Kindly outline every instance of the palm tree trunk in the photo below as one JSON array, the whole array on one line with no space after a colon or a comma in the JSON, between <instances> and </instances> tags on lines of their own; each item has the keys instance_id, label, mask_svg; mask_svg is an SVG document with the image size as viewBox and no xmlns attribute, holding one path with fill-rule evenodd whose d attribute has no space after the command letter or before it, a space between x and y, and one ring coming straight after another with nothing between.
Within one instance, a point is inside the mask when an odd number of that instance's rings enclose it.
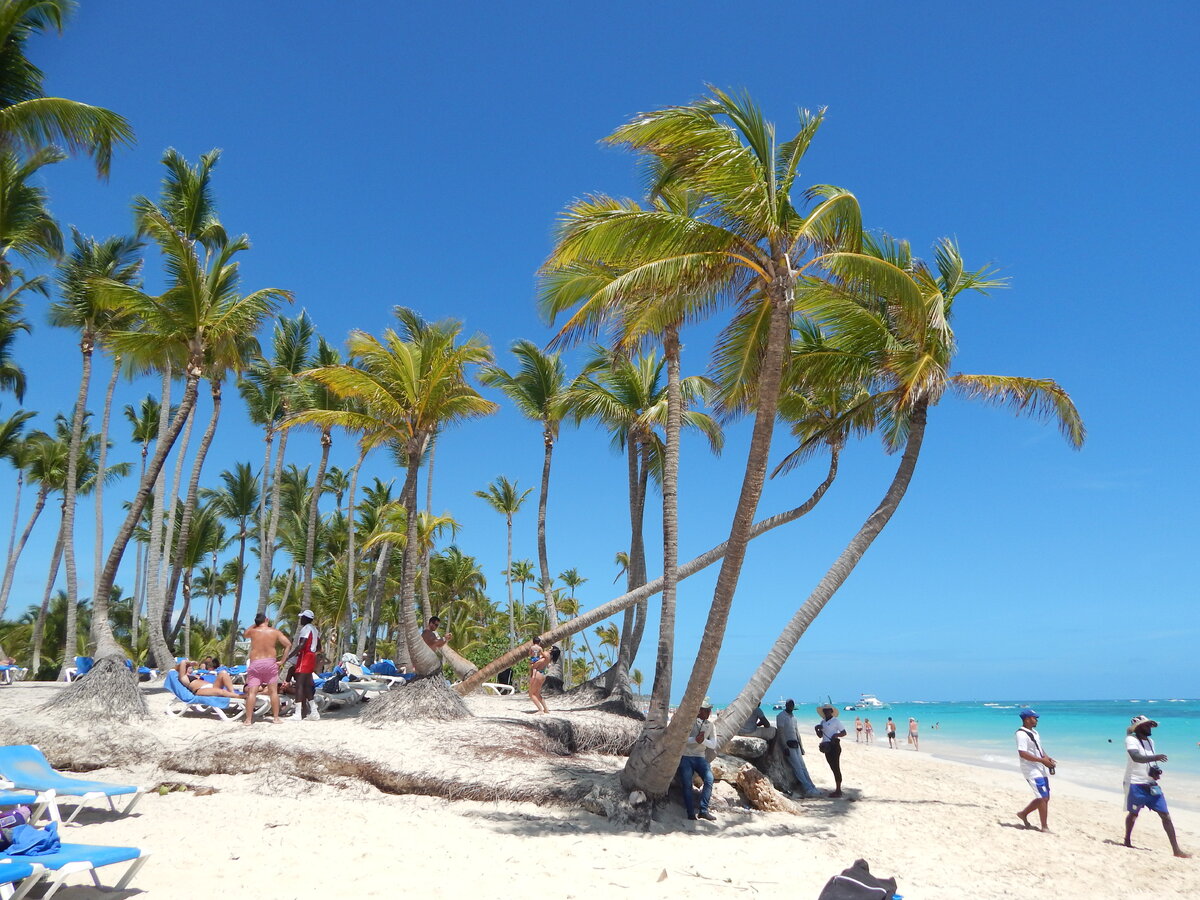
<instances>
[{"instance_id":1,"label":"palm tree trunk","mask_svg":"<svg viewBox=\"0 0 1200 900\"><path fill-rule=\"evenodd\" d=\"M347 520L348 537L347 550L347 590L346 603L347 615L353 608L355 593L356 561L356 543L355 498L358 475L366 455L366 449L361 447L358 460L352 470L348 491ZM349 636L347 634L347 646Z\"/></svg>"},{"instance_id":2,"label":"palm tree trunk","mask_svg":"<svg viewBox=\"0 0 1200 900\"><path fill-rule=\"evenodd\" d=\"M228 635L224 651L224 655L227 660L232 660L235 640L238 633L238 621L240 614L244 581L246 543L248 535L246 518L239 519L239 544L237 577L235 589L235 602L229 635Z\"/></svg>"},{"instance_id":3,"label":"palm tree trunk","mask_svg":"<svg viewBox=\"0 0 1200 900\"><path fill-rule=\"evenodd\" d=\"M514 648L517 642L516 631L515 604L512 586L512 560L513 526L512 513L506 513L507 531L507 548L505 577L508 597L508 604L510 624L509 635L509 643L510 649Z\"/></svg>"},{"instance_id":4,"label":"palm tree trunk","mask_svg":"<svg viewBox=\"0 0 1200 900\"><path fill-rule=\"evenodd\" d=\"M273 574L273 558L280 514L281 473L289 432L285 430L280 437L274 465L272 477L270 506L265 544L260 544L260 561L258 613L264 612L269 600L271 581Z\"/></svg>"},{"instance_id":5,"label":"palm tree trunk","mask_svg":"<svg viewBox=\"0 0 1200 900\"><path fill-rule=\"evenodd\" d=\"M139 622L144 584L144 548L141 542L137 542L135 550L135 579L133 596L131 602L130 638L131 642L130 652L136 660L138 642ZM94 626L92 636L92 644L96 643L96 630Z\"/></svg>"},{"instance_id":6,"label":"palm tree trunk","mask_svg":"<svg viewBox=\"0 0 1200 900\"><path fill-rule=\"evenodd\" d=\"M19 528L19 516L24 480L24 470L18 468L12 519L11 524L9 541L5 557L6 565L6 570L12 566L14 548ZM3 604L0 602L0 619L3 615Z\"/></svg>"},{"instance_id":7,"label":"palm tree trunk","mask_svg":"<svg viewBox=\"0 0 1200 900\"><path fill-rule=\"evenodd\" d=\"M557 610L554 602L546 542L546 517L551 465L554 443L554 434L548 426L544 428L543 440L544 444L544 456L539 503L537 531L538 552L541 577L541 586L550 629L556 628L558 624Z\"/></svg>"},{"instance_id":8,"label":"palm tree trunk","mask_svg":"<svg viewBox=\"0 0 1200 900\"><path fill-rule=\"evenodd\" d=\"M181 619L183 623L184 643L184 657L191 659L191 624L192 576L192 571L190 567L186 571L182 579L183 589L183 606L181 614Z\"/></svg>"},{"instance_id":9,"label":"palm tree trunk","mask_svg":"<svg viewBox=\"0 0 1200 900\"><path fill-rule=\"evenodd\" d=\"M271 489L272 455L275 433L272 423L266 425L264 463L262 470L262 484L259 494L259 501L257 513L257 538L259 550L259 569L258 576L261 599L262 593L263 563L265 556L265 543L269 528L269 502ZM260 613L265 610L265 602L256 612Z\"/></svg>"},{"instance_id":10,"label":"palm tree trunk","mask_svg":"<svg viewBox=\"0 0 1200 900\"><path fill-rule=\"evenodd\" d=\"M678 330L675 326L667 326L664 339L664 347L668 373L666 439L662 491L663 513L663 588L655 674L645 729L655 739L666 727L669 713L674 649L676 592L678 559L678 490L679 444L681 421L680 370Z\"/></svg>"},{"instance_id":11,"label":"palm tree trunk","mask_svg":"<svg viewBox=\"0 0 1200 900\"><path fill-rule=\"evenodd\" d=\"M433 615L430 600L430 584L429 563L432 547L426 544L422 548L421 561L421 601L424 620L426 621ZM436 432L429 438L426 467L426 494L425 511L428 517L432 517L432 502L434 459L437 437Z\"/></svg>"},{"instance_id":12,"label":"palm tree trunk","mask_svg":"<svg viewBox=\"0 0 1200 900\"><path fill-rule=\"evenodd\" d=\"M357 645L357 653L360 657L368 650L374 651L374 638L378 630L380 612L387 579L386 574L390 562L393 545L388 541L379 545L375 568L368 581L366 603L360 623Z\"/></svg>"},{"instance_id":13,"label":"palm tree trunk","mask_svg":"<svg viewBox=\"0 0 1200 900\"><path fill-rule=\"evenodd\" d=\"M209 422L202 436L193 465L190 478L172 564L172 572L167 594L168 599L167 612L169 616L174 604L174 599L179 583L190 536L191 527L198 501L198 494L201 472L216 431L222 407L222 386L219 378L210 381L212 402L212 410Z\"/></svg>"},{"instance_id":14,"label":"palm tree trunk","mask_svg":"<svg viewBox=\"0 0 1200 900\"><path fill-rule=\"evenodd\" d=\"M730 707L723 713L716 726L716 732L722 743L731 738L761 700L807 629L851 573L894 514L905 494L913 476L926 430L927 405L921 400L912 411L905 448L896 472L883 498L784 629L764 660Z\"/></svg>"},{"instance_id":15,"label":"palm tree trunk","mask_svg":"<svg viewBox=\"0 0 1200 900\"><path fill-rule=\"evenodd\" d=\"M164 519L166 504L166 479L161 466L154 476L153 501L145 587L147 636L149 650L159 668L164 670L169 667L171 660L162 631L160 595L162 578L161 560L163 551ZM169 427L172 384L172 371L169 363L164 369L156 447L156 454L162 437ZM149 477L149 466L142 479ZM159 652L164 652L165 656L159 657Z\"/></svg>"},{"instance_id":16,"label":"palm tree trunk","mask_svg":"<svg viewBox=\"0 0 1200 900\"><path fill-rule=\"evenodd\" d=\"M120 372L120 358L114 355L113 366L106 390L101 422L99 456L95 484L95 533L92 578L94 587L102 566L103 536L103 499L108 446L108 438L113 397ZM96 630L96 622L102 612L96 606L100 599L93 596L93 614L90 640L94 645Z\"/></svg>"},{"instance_id":17,"label":"palm tree trunk","mask_svg":"<svg viewBox=\"0 0 1200 900\"><path fill-rule=\"evenodd\" d=\"M417 479L422 449L418 440L411 440L407 456L408 465L402 497L407 516L401 596L401 608L398 616L406 646L416 672L422 676L437 674L441 669L440 657L421 639L416 616L416 592L415 588L419 548L417 500Z\"/></svg>"},{"instance_id":18,"label":"palm tree trunk","mask_svg":"<svg viewBox=\"0 0 1200 900\"><path fill-rule=\"evenodd\" d=\"M35 505L29 520L14 549L9 561L0 590L0 620L2 620L11 588L17 564L34 526L44 507L49 491L49 486L41 485L36 496Z\"/></svg>"},{"instance_id":19,"label":"palm tree trunk","mask_svg":"<svg viewBox=\"0 0 1200 900\"><path fill-rule=\"evenodd\" d=\"M78 591L77 570L74 549L74 530L75 510L78 485L78 458L90 384L94 339L90 330L84 330L80 344L82 363L81 381L73 414L67 465L67 475L64 490L63 516L62 525L67 597L65 649L58 679L65 680L68 656L73 657L74 653L70 651L78 644L77 631Z\"/></svg>"},{"instance_id":20,"label":"palm tree trunk","mask_svg":"<svg viewBox=\"0 0 1200 900\"><path fill-rule=\"evenodd\" d=\"M183 471L190 445L190 440L195 421L195 407L186 423L177 456L171 490L171 500L166 519L166 528L163 549L163 565L164 571L160 584L160 602L161 627L169 646L173 652L174 644L171 626L171 619L174 612L176 581L174 561L176 557L176 522L179 503L182 493Z\"/></svg>"},{"instance_id":21,"label":"palm tree trunk","mask_svg":"<svg viewBox=\"0 0 1200 900\"><path fill-rule=\"evenodd\" d=\"M727 543L727 547L699 648L677 715L660 731L652 730L648 723L633 748L621 775L622 786L629 791L640 789L655 797L665 793L677 768L684 740L710 684L724 636L729 613L752 532L754 515L764 486L781 385L785 355L789 340L792 290L777 279L769 285L770 323L758 386L757 406L743 482Z\"/></svg>"},{"instance_id":22,"label":"palm tree trunk","mask_svg":"<svg viewBox=\"0 0 1200 900\"><path fill-rule=\"evenodd\" d=\"M308 528L306 538L302 606L311 609L313 568L320 494L322 490L332 442L331 431L328 427L321 430L320 442L322 450L319 466L310 501L308 513Z\"/></svg>"},{"instance_id":23,"label":"palm tree trunk","mask_svg":"<svg viewBox=\"0 0 1200 900\"><path fill-rule=\"evenodd\" d=\"M558 628L542 635L543 641L553 643L571 635L583 632L586 644L586 629L636 604L641 603L662 590L663 579L660 577L579 615L561 624ZM818 504L834 481L837 473L837 456L833 455L826 479L804 503L792 509L768 517L755 524L750 537L755 538L783 525L793 522L807 514ZM517 663L525 653L525 647L518 647L505 653L481 668L479 672L454 687L462 695L469 694L502 670ZM684 580L724 558L728 544L727 540L678 567L678 581Z\"/></svg>"},{"instance_id":24,"label":"palm tree trunk","mask_svg":"<svg viewBox=\"0 0 1200 900\"><path fill-rule=\"evenodd\" d=\"M42 603L35 624L31 639L32 657L30 666L34 679L38 678L38 673L40 669L45 623L51 596L60 565L64 542L62 525L60 520L60 526L53 554Z\"/></svg>"}]
</instances>

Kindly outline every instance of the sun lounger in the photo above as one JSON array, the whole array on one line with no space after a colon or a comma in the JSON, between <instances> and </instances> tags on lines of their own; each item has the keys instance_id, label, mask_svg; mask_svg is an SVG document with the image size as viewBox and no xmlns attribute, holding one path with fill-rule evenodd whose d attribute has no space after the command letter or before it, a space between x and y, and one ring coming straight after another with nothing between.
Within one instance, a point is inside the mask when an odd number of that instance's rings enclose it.
<instances>
[{"instance_id":1,"label":"sun lounger","mask_svg":"<svg viewBox=\"0 0 1200 900\"><path fill-rule=\"evenodd\" d=\"M41 751L33 745L11 745L0 747L0 777L12 783L14 789L37 792L39 801L48 803L52 819L62 822L59 801L66 796L76 801L76 807L63 824L70 824L89 800L105 798L113 812L123 815L130 813L142 796L143 790L135 786L117 785L105 782L84 780L63 775L52 768ZM118 810L113 797L132 794L124 810Z\"/></svg>"},{"instance_id":2,"label":"sun lounger","mask_svg":"<svg viewBox=\"0 0 1200 900\"><path fill-rule=\"evenodd\" d=\"M46 869L50 885L41 897L45 900L53 895L71 875L83 872L89 872L97 888L102 887L96 869L123 862L133 863L113 888L124 891L149 856L136 848L64 843L53 853L32 855L28 857L12 856L0 853L0 873L5 872L5 866L35 865ZM11 900L19 900L28 890L24 881Z\"/></svg>"},{"instance_id":3,"label":"sun lounger","mask_svg":"<svg viewBox=\"0 0 1200 900\"><path fill-rule=\"evenodd\" d=\"M0 900L22 900L42 879L46 871L45 867L38 863L29 862L0 855Z\"/></svg>"},{"instance_id":4,"label":"sun lounger","mask_svg":"<svg viewBox=\"0 0 1200 900\"><path fill-rule=\"evenodd\" d=\"M39 820L53 798L53 791L45 792L48 796L43 799L39 794L14 791L11 784L5 781L0 781L0 810L21 806L26 806L30 808L30 823L34 823Z\"/></svg>"},{"instance_id":5,"label":"sun lounger","mask_svg":"<svg viewBox=\"0 0 1200 900\"><path fill-rule=\"evenodd\" d=\"M28 670L27 668L14 665L0 665L0 684L10 685L17 681L21 681L26 677Z\"/></svg>"},{"instance_id":6,"label":"sun lounger","mask_svg":"<svg viewBox=\"0 0 1200 900\"><path fill-rule=\"evenodd\" d=\"M77 656L75 659L75 666L67 668L65 674L66 681L71 682L76 680L82 677L88 673L94 665L94 658Z\"/></svg>"},{"instance_id":7,"label":"sun lounger","mask_svg":"<svg viewBox=\"0 0 1200 900\"><path fill-rule=\"evenodd\" d=\"M485 682L480 686L494 695L499 696L507 696L512 695L515 691L514 686L508 684L489 682Z\"/></svg>"},{"instance_id":8,"label":"sun lounger","mask_svg":"<svg viewBox=\"0 0 1200 900\"><path fill-rule=\"evenodd\" d=\"M206 696L196 695L182 684L176 671L172 669L166 676L164 687L174 696L166 710L166 714L180 716L189 711L211 713L223 721L233 721L241 717L245 710L245 699L216 696ZM255 714L262 714L269 706L269 695L259 694L255 707Z\"/></svg>"}]
</instances>

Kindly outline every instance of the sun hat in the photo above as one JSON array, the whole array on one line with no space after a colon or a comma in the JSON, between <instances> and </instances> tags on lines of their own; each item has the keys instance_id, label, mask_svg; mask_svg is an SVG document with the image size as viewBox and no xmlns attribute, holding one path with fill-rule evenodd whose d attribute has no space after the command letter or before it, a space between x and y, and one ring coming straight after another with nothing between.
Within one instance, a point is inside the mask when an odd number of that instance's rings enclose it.
<instances>
[{"instance_id":1,"label":"sun hat","mask_svg":"<svg viewBox=\"0 0 1200 900\"><path fill-rule=\"evenodd\" d=\"M709 697L705 697L700 705L700 709L713 709L713 703Z\"/></svg>"},{"instance_id":2,"label":"sun hat","mask_svg":"<svg viewBox=\"0 0 1200 900\"><path fill-rule=\"evenodd\" d=\"M299 613L300 618L305 618L316 619L311 609L305 609Z\"/></svg>"},{"instance_id":3,"label":"sun hat","mask_svg":"<svg viewBox=\"0 0 1200 900\"><path fill-rule=\"evenodd\" d=\"M817 708L817 712L820 713L827 709L833 710L836 716L838 711L837 707L830 703L826 703L824 704L819 704Z\"/></svg>"},{"instance_id":4,"label":"sun hat","mask_svg":"<svg viewBox=\"0 0 1200 900\"><path fill-rule=\"evenodd\" d=\"M1131 734L1140 726L1144 724L1148 724L1152 727L1158 727L1158 722L1143 715L1133 716L1131 723L1127 730L1127 734Z\"/></svg>"},{"instance_id":5,"label":"sun hat","mask_svg":"<svg viewBox=\"0 0 1200 900\"><path fill-rule=\"evenodd\" d=\"M1021 709L1018 713L1019 717L1023 719L1027 717L1040 718L1039 714L1031 708L1027 707Z\"/></svg>"}]
</instances>

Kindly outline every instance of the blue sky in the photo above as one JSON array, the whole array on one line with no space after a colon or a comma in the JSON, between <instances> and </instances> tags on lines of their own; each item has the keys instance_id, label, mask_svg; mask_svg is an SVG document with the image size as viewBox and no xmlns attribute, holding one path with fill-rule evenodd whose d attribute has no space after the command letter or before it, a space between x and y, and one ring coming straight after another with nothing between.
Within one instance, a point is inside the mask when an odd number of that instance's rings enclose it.
<instances>
[{"instance_id":1,"label":"blue sky","mask_svg":"<svg viewBox=\"0 0 1200 900\"><path fill-rule=\"evenodd\" d=\"M35 39L29 52L48 74L48 92L108 106L130 118L138 146L117 156L107 184L75 160L46 173L57 217L97 236L130 229L129 198L157 192L162 150L171 145L191 158L216 146L225 151L215 179L223 221L254 242L243 264L246 287L287 287L336 343L353 327L379 332L398 303L434 319L453 315L489 337L503 362L512 340L550 338L533 305L534 273L549 248L554 217L570 199L591 191L637 194L631 158L596 142L636 112L695 99L706 83L749 90L785 132L797 107L829 107L800 183L835 183L857 193L867 222L926 248L940 235L956 236L969 263L998 265L1012 288L958 307L959 371L1054 377L1072 393L1090 430L1086 448L1073 453L1052 428L951 399L935 409L917 475L898 515L803 640L769 696L917 698L1175 696L1188 693L1197 628L1195 414L1183 398L1199 332L1195 288L1171 259L1170 242L1194 221L1198 13L1186 4L1156 4L1150 12L1119 4L857 5L679 3L359 4L175 4L85 2L64 37ZM731 699L778 632L883 493L896 461L870 442L848 452L839 482L813 515L752 544L711 694ZM606 436L590 428L565 431L557 450L549 518L551 569L579 568L585 608L612 597L613 555L627 543L622 460L610 453ZM450 434L439 446L434 504L464 524L459 544L482 561L494 596L503 597L504 522L472 494L500 473L535 487L541 463L539 428L509 410ZM733 427L721 459L685 440L681 485L681 554L686 559L725 538L744 464L747 427ZM31 380L26 406L48 413L68 407L78 381L77 355L69 334L52 332L34 307L35 332L17 350ZM681 585L676 674L680 693L700 636L716 569ZM205 479L240 459L261 460L261 438L231 401ZM23 557L11 603L18 610L39 598L54 529L48 514ZM824 476L821 461L768 484L761 513L792 507ZM713 327L685 332L685 372L705 370ZM534 509L518 519L517 556L535 558ZM79 524L83 583L90 579L90 515ZM290 461L316 463L317 439L294 439ZM648 632L638 664L650 678L654 636ZM135 459L119 422L117 458ZM11 508L12 481L2 480L0 509ZM341 440L334 462L351 465L350 446ZM151 388L122 385L121 404ZM401 477L381 456L372 473ZM775 459L791 448L779 434Z\"/></svg>"}]
</instances>

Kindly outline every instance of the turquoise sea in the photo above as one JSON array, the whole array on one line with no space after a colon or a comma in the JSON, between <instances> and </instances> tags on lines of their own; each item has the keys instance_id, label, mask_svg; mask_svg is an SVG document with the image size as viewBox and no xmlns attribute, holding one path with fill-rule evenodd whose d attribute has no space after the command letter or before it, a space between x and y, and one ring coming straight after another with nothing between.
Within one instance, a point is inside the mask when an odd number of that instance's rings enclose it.
<instances>
[{"instance_id":1,"label":"turquoise sea","mask_svg":"<svg viewBox=\"0 0 1200 900\"><path fill-rule=\"evenodd\" d=\"M849 733L847 740L854 740L854 716L869 717L875 729L875 740L886 745L885 722L890 714L896 722L899 744L905 748L909 716L919 720L921 752L969 764L1012 770L1015 776L1018 769L1014 732L1021 725L1016 712L1025 705L1034 708L1041 716L1038 729L1046 752L1058 761L1056 777L1103 790L1111 790L1119 803L1125 762L1124 740L1131 716L1146 715L1160 723L1153 734L1158 752L1167 754L1162 783L1171 805L1200 811L1200 699L1140 699L1072 701L1013 700L940 702L910 701L889 703L890 709L870 711L843 711L839 713ZM816 721L816 701L798 703L797 714ZM766 701L763 710L772 717L771 701ZM839 709L851 703L834 701Z\"/></svg>"}]
</instances>

